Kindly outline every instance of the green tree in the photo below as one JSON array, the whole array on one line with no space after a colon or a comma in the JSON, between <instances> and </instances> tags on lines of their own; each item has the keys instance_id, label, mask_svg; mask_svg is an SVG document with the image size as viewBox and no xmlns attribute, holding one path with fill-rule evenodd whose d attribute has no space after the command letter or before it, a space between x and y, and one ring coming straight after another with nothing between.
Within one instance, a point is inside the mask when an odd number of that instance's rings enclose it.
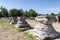
<instances>
[{"instance_id":1,"label":"green tree","mask_svg":"<svg viewBox=\"0 0 60 40\"><path fill-rule=\"evenodd\" d=\"M51 15L54 16L56 15L52 12Z\"/></svg>"},{"instance_id":2,"label":"green tree","mask_svg":"<svg viewBox=\"0 0 60 40\"><path fill-rule=\"evenodd\" d=\"M23 9L19 9L18 12L17 16L22 16L24 13Z\"/></svg>"},{"instance_id":3,"label":"green tree","mask_svg":"<svg viewBox=\"0 0 60 40\"><path fill-rule=\"evenodd\" d=\"M45 14L48 16L50 14Z\"/></svg>"},{"instance_id":4,"label":"green tree","mask_svg":"<svg viewBox=\"0 0 60 40\"><path fill-rule=\"evenodd\" d=\"M27 10L23 13L24 18L25 17L29 17L29 14Z\"/></svg>"},{"instance_id":5,"label":"green tree","mask_svg":"<svg viewBox=\"0 0 60 40\"><path fill-rule=\"evenodd\" d=\"M36 11L32 9L29 10L29 15L32 17L36 17L37 15Z\"/></svg>"},{"instance_id":6,"label":"green tree","mask_svg":"<svg viewBox=\"0 0 60 40\"><path fill-rule=\"evenodd\" d=\"M9 16L17 17L18 16L22 16L24 12L22 9L10 9L9 12Z\"/></svg>"},{"instance_id":7,"label":"green tree","mask_svg":"<svg viewBox=\"0 0 60 40\"><path fill-rule=\"evenodd\" d=\"M59 16L60 16L60 12L56 15Z\"/></svg>"},{"instance_id":8,"label":"green tree","mask_svg":"<svg viewBox=\"0 0 60 40\"><path fill-rule=\"evenodd\" d=\"M2 13L0 11L0 17L3 17Z\"/></svg>"},{"instance_id":9,"label":"green tree","mask_svg":"<svg viewBox=\"0 0 60 40\"><path fill-rule=\"evenodd\" d=\"M9 12L9 16L16 17L18 12L17 9L10 9Z\"/></svg>"},{"instance_id":10,"label":"green tree","mask_svg":"<svg viewBox=\"0 0 60 40\"><path fill-rule=\"evenodd\" d=\"M8 16L8 11L5 7L1 7L0 9L1 11L0 12L3 17L8 17L9 15Z\"/></svg>"}]
</instances>

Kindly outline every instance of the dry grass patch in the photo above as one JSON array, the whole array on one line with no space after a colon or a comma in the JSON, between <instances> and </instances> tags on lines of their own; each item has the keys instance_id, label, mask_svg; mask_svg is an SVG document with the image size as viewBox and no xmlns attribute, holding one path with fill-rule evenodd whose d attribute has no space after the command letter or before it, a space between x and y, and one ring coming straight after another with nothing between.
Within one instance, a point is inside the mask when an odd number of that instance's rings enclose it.
<instances>
[{"instance_id":1,"label":"dry grass patch","mask_svg":"<svg viewBox=\"0 0 60 40\"><path fill-rule=\"evenodd\" d=\"M28 33L30 32L24 32L24 35L28 37L29 38L31 39L29 40L35 40L35 37L31 34Z\"/></svg>"}]
</instances>

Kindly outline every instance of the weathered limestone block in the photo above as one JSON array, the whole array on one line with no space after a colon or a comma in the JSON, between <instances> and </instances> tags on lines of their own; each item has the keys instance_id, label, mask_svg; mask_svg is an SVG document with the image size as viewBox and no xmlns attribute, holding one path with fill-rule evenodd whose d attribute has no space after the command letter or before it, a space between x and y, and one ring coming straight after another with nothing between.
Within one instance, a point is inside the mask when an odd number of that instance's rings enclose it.
<instances>
[{"instance_id":1,"label":"weathered limestone block","mask_svg":"<svg viewBox=\"0 0 60 40\"><path fill-rule=\"evenodd\" d=\"M4 18L7 22L9 19L9 17L1 17Z\"/></svg>"},{"instance_id":2,"label":"weathered limestone block","mask_svg":"<svg viewBox=\"0 0 60 40\"><path fill-rule=\"evenodd\" d=\"M13 17L12 18L10 22L10 24L14 24L15 23Z\"/></svg>"},{"instance_id":3,"label":"weathered limestone block","mask_svg":"<svg viewBox=\"0 0 60 40\"><path fill-rule=\"evenodd\" d=\"M52 23L53 23L52 18L51 19L48 19L48 17L45 16L39 16L39 17L36 17L36 25L35 25L35 28L31 30L28 30L30 33L33 34L34 36L37 36L40 37L41 39L45 39L46 37L52 38L52 39L57 37L60 36L60 33L56 32L55 29L53 28ZM49 18L50 18L50 17Z\"/></svg>"},{"instance_id":4,"label":"weathered limestone block","mask_svg":"<svg viewBox=\"0 0 60 40\"><path fill-rule=\"evenodd\" d=\"M8 22L10 23L12 19L12 17L8 17Z\"/></svg>"},{"instance_id":5,"label":"weathered limestone block","mask_svg":"<svg viewBox=\"0 0 60 40\"><path fill-rule=\"evenodd\" d=\"M15 24L17 24L17 17L13 17L14 23Z\"/></svg>"},{"instance_id":6,"label":"weathered limestone block","mask_svg":"<svg viewBox=\"0 0 60 40\"><path fill-rule=\"evenodd\" d=\"M17 22L17 17L8 17L8 21L7 19L8 23L12 24L16 24Z\"/></svg>"},{"instance_id":7,"label":"weathered limestone block","mask_svg":"<svg viewBox=\"0 0 60 40\"><path fill-rule=\"evenodd\" d=\"M28 27L29 26L25 20L25 18L23 17L18 17L17 20L17 25L16 23L15 27Z\"/></svg>"}]
</instances>

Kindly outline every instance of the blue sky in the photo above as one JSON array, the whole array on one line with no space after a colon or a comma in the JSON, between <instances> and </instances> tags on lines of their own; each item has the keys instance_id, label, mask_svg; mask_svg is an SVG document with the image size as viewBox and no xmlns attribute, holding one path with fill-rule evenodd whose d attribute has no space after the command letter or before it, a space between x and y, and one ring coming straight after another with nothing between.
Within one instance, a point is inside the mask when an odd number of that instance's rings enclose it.
<instances>
[{"instance_id":1,"label":"blue sky","mask_svg":"<svg viewBox=\"0 0 60 40\"><path fill-rule=\"evenodd\" d=\"M0 6L6 7L8 10L14 8L26 10L32 9L37 10L35 11L42 14L43 13L44 14L49 13L49 14L53 12L56 13L60 12L60 0L0 0Z\"/></svg>"}]
</instances>

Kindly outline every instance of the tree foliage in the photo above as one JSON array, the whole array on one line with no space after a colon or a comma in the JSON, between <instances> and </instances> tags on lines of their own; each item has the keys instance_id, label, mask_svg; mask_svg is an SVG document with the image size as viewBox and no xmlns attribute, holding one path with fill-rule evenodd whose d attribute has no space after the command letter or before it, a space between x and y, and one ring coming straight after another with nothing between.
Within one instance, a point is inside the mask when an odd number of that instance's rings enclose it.
<instances>
[{"instance_id":1,"label":"tree foliage","mask_svg":"<svg viewBox=\"0 0 60 40\"><path fill-rule=\"evenodd\" d=\"M25 12L21 9L20 10L14 9L10 9L9 12L9 16L17 17L18 16L23 16L21 15Z\"/></svg>"},{"instance_id":2,"label":"tree foliage","mask_svg":"<svg viewBox=\"0 0 60 40\"><path fill-rule=\"evenodd\" d=\"M52 12L51 15L54 16L56 15Z\"/></svg>"},{"instance_id":3,"label":"tree foliage","mask_svg":"<svg viewBox=\"0 0 60 40\"><path fill-rule=\"evenodd\" d=\"M35 10L31 9L29 11L29 15L32 17L36 17L37 14Z\"/></svg>"},{"instance_id":4,"label":"tree foliage","mask_svg":"<svg viewBox=\"0 0 60 40\"><path fill-rule=\"evenodd\" d=\"M60 16L60 12L56 15Z\"/></svg>"},{"instance_id":5,"label":"tree foliage","mask_svg":"<svg viewBox=\"0 0 60 40\"><path fill-rule=\"evenodd\" d=\"M25 17L29 17L29 14L27 10L23 13L24 18Z\"/></svg>"},{"instance_id":6,"label":"tree foliage","mask_svg":"<svg viewBox=\"0 0 60 40\"><path fill-rule=\"evenodd\" d=\"M18 9L20 10L16 10L18 11L17 16L22 16L24 12L23 9Z\"/></svg>"},{"instance_id":7,"label":"tree foliage","mask_svg":"<svg viewBox=\"0 0 60 40\"><path fill-rule=\"evenodd\" d=\"M0 11L0 17L3 17L2 13Z\"/></svg>"},{"instance_id":8,"label":"tree foliage","mask_svg":"<svg viewBox=\"0 0 60 40\"><path fill-rule=\"evenodd\" d=\"M9 12L9 16L11 16L16 17L18 12L17 9L10 9Z\"/></svg>"},{"instance_id":9,"label":"tree foliage","mask_svg":"<svg viewBox=\"0 0 60 40\"><path fill-rule=\"evenodd\" d=\"M22 9L14 9L14 8L9 10L9 13L8 10L4 7L0 7L0 17L9 17L7 16L14 17L20 16L29 17L36 17L37 15L36 11L32 9L31 8L28 12L27 10L25 11Z\"/></svg>"},{"instance_id":10,"label":"tree foliage","mask_svg":"<svg viewBox=\"0 0 60 40\"><path fill-rule=\"evenodd\" d=\"M8 10L6 8L2 7L0 9L0 16L4 17L8 17L9 15L8 14Z\"/></svg>"}]
</instances>

